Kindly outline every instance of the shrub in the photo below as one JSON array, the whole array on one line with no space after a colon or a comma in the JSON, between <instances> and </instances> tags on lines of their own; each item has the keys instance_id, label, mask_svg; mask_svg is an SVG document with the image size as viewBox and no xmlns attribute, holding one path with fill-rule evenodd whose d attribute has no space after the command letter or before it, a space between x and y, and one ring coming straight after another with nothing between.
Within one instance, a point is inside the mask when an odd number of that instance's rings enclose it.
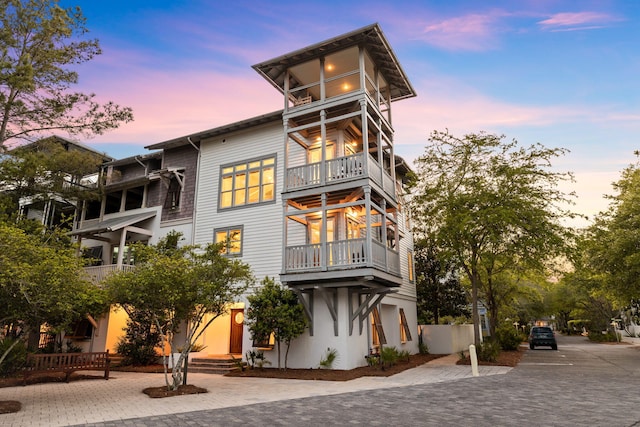
<instances>
[{"instance_id":1,"label":"shrub","mask_svg":"<svg viewBox=\"0 0 640 427\"><path fill-rule=\"evenodd\" d=\"M262 369L266 365L270 365L271 363L265 359L264 352L259 350L252 350L246 352L246 359L250 369L258 368Z\"/></svg>"},{"instance_id":2,"label":"shrub","mask_svg":"<svg viewBox=\"0 0 640 427\"><path fill-rule=\"evenodd\" d=\"M8 354L0 366L0 376L5 377L9 376L19 371L26 364L27 350L26 344L21 340L19 340ZM0 358L5 352L5 351L15 343L16 339L12 338L6 338L0 341Z\"/></svg>"},{"instance_id":3,"label":"shrub","mask_svg":"<svg viewBox=\"0 0 640 427\"><path fill-rule=\"evenodd\" d=\"M611 333L613 332L599 333L595 333L591 332L588 336L589 340L595 342L618 342L619 340L617 334Z\"/></svg>"},{"instance_id":4,"label":"shrub","mask_svg":"<svg viewBox=\"0 0 640 427\"><path fill-rule=\"evenodd\" d=\"M337 359L338 354L336 349L328 348L327 349L326 355L322 357L319 364L320 368L329 369L331 369L335 360Z\"/></svg>"},{"instance_id":5,"label":"shrub","mask_svg":"<svg viewBox=\"0 0 640 427\"><path fill-rule=\"evenodd\" d=\"M372 367L380 364L380 358L379 354L370 354L366 356L365 356L368 366Z\"/></svg>"},{"instance_id":6,"label":"shrub","mask_svg":"<svg viewBox=\"0 0 640 427\"><path fill-rule=\"evenodd\" d=\"M157 358L156 347L160 345L161 338L159 333L154 328L150 319L141 312L134 312L131 317L127 322L126 332L124 337L120 338L117 344L117 353L123 356L122 365L126 365L143 366L157 363Z\"/></svg>"},{"instance_id":7,"label":"shrub","mask_svg":"<svg viewBox=\"0 0 640 427\"><path fill-rule=\"evenodd\" d=\"M394 347L383 347L380 354L380 358L383 368L392 366L396 364L399 358L398 350Z\"/></svg>"},{"instance_id":8,"label":"shrub","mask_svg":"<svg viewBox=\"0 0 640 427\"><path fill-rule=\"evenodd\" d=\"M517 350L520 344L524 339L521 333L511 326L505 325L496 330L496 337L498 342L500 346L503 350L510 351Z\"/></svg>"},{"instance_id":9,"label":"shrub","mask_svg":"<svg viewBox=\"0 0 640 427\"><path fill-rule=\"evenodd\" d=\"M478 360L488 362L493 362L497 361L498 356L500 353L500 346L498 342L491 340L487 340L480 344L476 349L477 353Z\"/></svg>"},{"instance_id":10,"label":"shrub","mask_svg":"<svg viewBox=\"0 0 640 427\"><path fill-rule=\"evenodd\" d=\"M411 353L407 350L403 350L398 352L398 358L407 362L411 361L410 360Z\"/></svg>"},{"instance_id":11,"label":"shrub","mask_svg":"<svg viewBox=\"0 0 640 427\"><path fill-rule=\"evenodd\" d=\"M70 353L78 353L82 352L82 347L79 346L74 344L71 340L68 340L66 344L66 348L65 352Z\"/></svg>"}]
</instances>

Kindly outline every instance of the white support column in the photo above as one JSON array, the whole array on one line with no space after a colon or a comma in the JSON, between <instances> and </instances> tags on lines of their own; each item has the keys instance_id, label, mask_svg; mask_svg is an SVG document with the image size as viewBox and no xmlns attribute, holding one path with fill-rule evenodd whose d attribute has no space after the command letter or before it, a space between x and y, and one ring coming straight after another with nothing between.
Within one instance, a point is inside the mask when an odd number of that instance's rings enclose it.
<instances>
[{"instance_id":1,"label":"white support column","mask_svg":"<svg viewBox=\"0 0 640 427\"><path fill-rule=\"evenodd\" d=\"M117 260L116 264L118 269L122 269L121 268L123 264L124 249L126 244L127 228L128 227L126 227L122 229L119 245Z\"/></svg>"},{"instance_id":2,"label":"white support column","mask_svg":"<svg viewBox=\"0 0 640 427\"><path fill-rule=\"evenodd\" d=\"M284 80L284 104L283 109L285 113L288 112L289 102L290 92L289 94L290 89L289 80L289 70L287 69L285 73ZM286 128L285 130L285 136L286 134Z\"/></svg>"},{"instance_id":3,"label":"white support column","mask_svg":"<svg viewBox=\"0 0 640 427\"><path fill-rule=\"evenodd\" d=\"M321 241L321 271L327 271L328 261L329 257L327 252L327 210L326 206L327 200L327 196L324 191L321 195L321 231L320 235Z\"/></svg>"},{"instance_id":4,"label":"white support column","mask_svg":"<svg viewBox=\"0 0 640 427\"><path fill-rule=\"evenodd\" d=\"M289 163L289 143L288 124L287 120L283 117L284 141L283 140L284 146L284 164L283 177L284 175L283 191L287 191L289 186L288 179L287 171Z\"/></svg>"},{"instance_id":5,"label":"white support column","mask_svg":"<svg viewBox=\"0 0 640 427\"><path fill-rule=\"evenodd\" d=\"M384 259L385 271L389 272L388 257L388 253L387 238L388 240L387 231L387 220L386 203L386 199L382 197L381 210L382 208L381 223L382 235L383 243L385 248L384 253Z\"/></svg>"},{"instance_id":6,"label":"white support column","mask_svg":"<svg viewBox=\"0 0 640 427\"><path fill-rule=\"evenodd\" d=\"M366 81L365 58L365 52L363 46L359 46L359 64L360 76L359 80L360 88L361 92L367 93L366 92Z\"/></svg>"},{"instance_id":7,"label":"white support column","mask_svg":"<svg viewBox=\"0 0 640 427\"><path fill-rule=\"evenodd\" d=\"M324 71L325 67L325 58L323 57L321 58L320 59L320 99L321 101L325 101L326 96L325 79L325 75Z\"/></svg>"},{"instance_id":8,"label":"white support column","mask_svg":"<svg viewBox=\"0 0 640 427\"><path fill-rule=\"evenodd\" d=\"M283 200L283 220L282 243L282 263L281 270L282 268L282 273L286 273L287 261L286 251L288 234L287 232L288 224L288 204L286 200Z\"/></svg>"},{"instance_id":9,"label":"white support column","mask_svg":"<svg viewBox=\"0 0 640 427\"><path fill-rule=\"evenodd\" d=\"M327 180L326 161L326 146L327 148L326 139L327 135L326 128L326 110L320 110L320 117L321 139L321 154L320 175L321 185L325 185Z\"/></svg>"},{"instance_id":10,"label":"white support column","mask_svg":"<svg viewBox=\"0 0 640 427\"><path fill-rule=\"evenodd\" d=\"M363 167L365 171L366 176L369 176L369 158L368 135L368 125L366 107L366 100L361 100L360 103L361 111L362 133L363 147L362 145L363 155Z\"/></svg>"},{"instance_id":11,"label":"white support column","mask_svg":"<svg viewBox=\"0 0 640 427\"><path fill-rule=\"evenodd\" d=\"M366 236L365 255L367 262L368 267L373 267L372 250L372 237L371 214L371 186L365 186L364 189L365 201L366 223L366 228L367 232Z\"/></svg>"}]
</instances>

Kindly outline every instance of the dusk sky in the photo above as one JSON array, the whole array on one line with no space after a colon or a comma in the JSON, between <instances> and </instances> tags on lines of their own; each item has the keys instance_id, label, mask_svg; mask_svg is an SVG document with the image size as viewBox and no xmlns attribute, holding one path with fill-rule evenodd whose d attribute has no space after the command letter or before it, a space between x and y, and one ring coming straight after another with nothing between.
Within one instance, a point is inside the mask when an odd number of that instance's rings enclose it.
<instances>
[{"instance_id":1,"label":"dusk sky","mask_svg":"<svg viewBox=\"0 0 640 427\"><path fill-rule=\"evenodd\" d=\"M79 68L81 90L98 94L97 98L133 108L135 121L107 134L84 142L117 158L148 152L144 146L282 109L282 95L250 67L254 64L377 22L385 34L419 96L392 104L396 152L410 163L421 154L432 130L447 130L456 136L483 131L505 135L525 145L536 143L571 150L553 163L556 170L574 172L577 182L564 190L578 192L576 211L591 216L608 206L602 194L612 194L611 182L617 180L622 169L636 160L632 152L640 147L640 1L536 0L474 1L470 0L422 1L320 1L108 0L61 0L61 6L79 5L85 14L90 37L99 38L104 54Z\"/></svg>"}]
</instances>

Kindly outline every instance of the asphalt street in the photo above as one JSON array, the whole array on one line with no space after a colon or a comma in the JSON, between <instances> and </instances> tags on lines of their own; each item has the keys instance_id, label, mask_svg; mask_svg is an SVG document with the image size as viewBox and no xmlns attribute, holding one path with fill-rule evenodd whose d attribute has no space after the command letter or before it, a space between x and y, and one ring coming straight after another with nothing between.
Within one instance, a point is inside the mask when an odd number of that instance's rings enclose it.
<instances>
[{"instance_id":1,"label":"asphalt street","mask_svg":"<svg viewBox=\"0 0 640 427\"><path fill-rule=\"evenodd\" d=\"M92 424L94 426L247 426L309 426L342 425L399 426L640 426L640 394L637 389L640 378L640 346L595 344L582 337L569 337L559 336L557 352L543 347L527 351L520 364L514 369L503 375L473 377L432 384L424 384L369 390L333 395L284 400L236 407L180 413Z\"/></svg>"}]
</instances>

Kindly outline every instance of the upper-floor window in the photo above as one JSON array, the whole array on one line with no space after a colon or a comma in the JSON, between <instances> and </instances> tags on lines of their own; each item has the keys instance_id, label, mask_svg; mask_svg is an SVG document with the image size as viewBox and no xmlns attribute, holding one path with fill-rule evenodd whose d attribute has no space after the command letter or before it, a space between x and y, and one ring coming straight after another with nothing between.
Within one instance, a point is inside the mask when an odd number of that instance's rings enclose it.
<instances>
[{"instance_id":1,"label":"upper-floor window","mask_svg":"<svg viewBox=\"0 0 640 427\"><path fill-rule=\"evenodd\" d=\"M414 261L413 257L413 253L410 249L407 252L408 273L408 275L409 281L414 282L415 278Z\"/></svg>"},{"instance_id":2,"label":"upper-floor window","mask_svg":"<svg viewBox=\"0 0 640 427\"><path fill-rule=\"evenodd\" d=\"M169 184L164 204L164 208L174 210L180 209L181 193L182 188L177 178L172 177Z\"/></svg>"},{"instance_id":3,"label":"upper-floor window","mask_svg":"<svg viewBox=\"0 0 640 427\"><path fill-rule=\"evenodd\" d=\"M221 178L219 208L229 208L261 203L275 200L275 156L271 156L263 158L235 164L231 165L222 166L221 171Z\"/></svg>"},{"instance_id":4,"label":"upper-floor window","mask_svg":"<svg viewBox=\"0 0 640 427\"><path fill-rule=\"evenodd\" d=\"M236 256L242 256L242 244L243 226L235 226L233 227L219 228L214 230L214 244L223 243L221 253L225 255Z\"/></svg>"}]
</instances>

